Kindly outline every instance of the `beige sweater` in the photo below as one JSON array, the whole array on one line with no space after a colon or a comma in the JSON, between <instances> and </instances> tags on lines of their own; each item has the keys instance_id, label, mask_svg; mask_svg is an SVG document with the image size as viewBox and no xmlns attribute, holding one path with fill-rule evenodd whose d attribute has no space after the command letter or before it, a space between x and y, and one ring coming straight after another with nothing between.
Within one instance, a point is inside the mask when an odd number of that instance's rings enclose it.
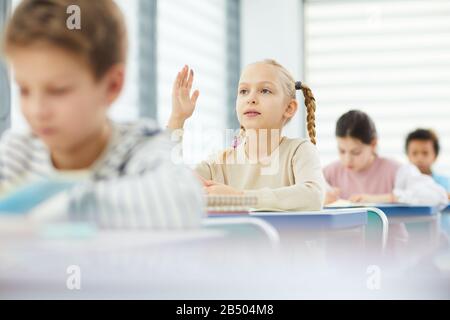
<instances>
[{"instance_id":1,"label":"beige sweater","mask_svg":"<svg viewBox=\"0 0 450 320\"><path fill-rule=\"evenodd\" d=\"M283 138L279 146L264 163L251 163L246 154L244 143L234 149L224 152L197 166L196 170L199 175L206 179L225 184L240 190L244 190L245 194L258 197L257 209L261 210L306 211L322 210L325 194L325 183L317 150L315 146L307 139L295 139Z\"/></svg>"}]
</instances>

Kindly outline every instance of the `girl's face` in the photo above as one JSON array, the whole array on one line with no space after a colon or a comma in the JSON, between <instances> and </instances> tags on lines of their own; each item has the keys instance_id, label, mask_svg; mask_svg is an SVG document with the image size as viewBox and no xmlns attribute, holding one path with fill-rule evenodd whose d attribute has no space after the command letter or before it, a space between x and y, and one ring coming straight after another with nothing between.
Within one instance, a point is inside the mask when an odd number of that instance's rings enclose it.
<instances>
[{"instance_id":1,"label":"girl's face","mask_svg":"<svg viewBox=\"0 0 450 320\"><path fill-rule=\"evenodd\" d=\"M241 76L238 91L236 106L237 117L241 125L247 130L252 129L256 130L261 129L281 129L288 119L294 115L297 109L297 101L287 96L283 88L280 78L279 72L276 67L269 64L257 63L246 67Z\"/></svg>"},{"instance_id":2,"label":"girl's face","mask_svg":"<svg viewBox=\"0 0 450 320\"><path fill-rule=\"evenodd\" d=\"M350 170L356 171L357 172L362 171L367 168L372 164L376 150L377 141L375 140L369 145L363 143L361 140L350 137L340 138L342 137L337 137L337 141L340 160L343 166Z\"/></svg>"},{"instance_id":3,"label":"girl's face","mask_svg":"<svg viewBox=\"0 0 450 320\"><path fill-rule=\"evenodd\" d=\"M61 49L46 44L36 45L25 48L15 48L9 56L20 91L20 103L23 114L31 128L32 132L44 142L51 151L70 152L77 149L103 129L107 121L107 109L119 93L121 88L120 71L105 76L100 80L95 79L89 67L79 58Z\"/></svg>"}]
</instances>

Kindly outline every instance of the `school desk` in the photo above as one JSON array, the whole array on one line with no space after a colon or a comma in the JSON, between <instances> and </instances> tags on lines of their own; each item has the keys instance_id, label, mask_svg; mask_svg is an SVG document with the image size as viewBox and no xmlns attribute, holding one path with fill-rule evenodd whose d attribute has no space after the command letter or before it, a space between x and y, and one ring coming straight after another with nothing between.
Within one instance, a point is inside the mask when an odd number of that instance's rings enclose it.
<instances>
[{"instance_id":1,"label":"school desk","mask_svg":"<svg viewBox=\"0 0 450 320\"><path fill-rule=\"evenodd\" d=\"M309 242L326 242L328 246L337 246L336 251L342 248L347 248L351 245L356 250L364 251L368 248L377 252L382 253L386 244L388 232L388 222L384 212L377 208L341 208L337 209L327 209L320 211L286 212L251 212L246 214L220 213L212 213L208 215L210 219L219 219L225 217L233 216L237 218L252 217L260 218L274 227L279 233L282 248L299 246Z\"/></svg>"},{"instance_id":2,"label":"school desk","mask_svg":"<svg viewBox=\"0 0 450 320\"><path fill-rule=\"evenodd\" d=\"M276 250L279 240L278 232L267 223L260 219L252 217L237 219L232 217L213 221L204 220L200 229L157 231L159 230L97 230L89 225L77 224L65 225L59 224L47 225L35 230L21 227L10 220L3 226L9 233L0 233L0 299L40 298L44 299L113 298L137 297L142 298L160 298L171 297L181 294L187 296L203 289L193 287L190 283L210 287L209 271L222 265L221 259L235 261L241 266L261 260L267 261L265 256ZM70 266L80 267L82 277L82 291L71 290L66 287L66 280L70 275ZM191 277L183 278L187 273ZM18 233L14 233L14 227Z\"/></svg>"},{"instance_id":3,"label":"school desk","mask_svg":"<svg viewBox=\"0 0 450 320\"><path fill-rule=\"evenodd\" d=\"M427 215L436 215L439 211L439 207L437 206L415 205L401 204L370 204L367 206L377 208L381 210L385 213L387 217L396 216L411 216L416 215L420 216ZM359 205L355 204L347 207L350 208L367 207L363 204ZM339 207L327 206L326 208L332 209L341 208L343 207Z\"/></svg>"},{"instance_id":4,"label":"school desk","mask_svg":"<svg viewBox=\"0 0 450 320\"><path fill-rule=\"evenodd\" d=\"M391 276L381 292L368 291L365 285L368 276L366 272L367 266L375 262L370 260L361 265L356 261L358 257L349 250L348 268L340 269L327 258L327 247L321 248L319 243L311 243L295 256L284 256L272 247L272 240L276 243L276 231L264 219L252 217L227 217L219 219L205 219L203 230L165 231L144 230L140 231L100 230L90 233L85 230L82 235L72 232L65 233L49 229L38 237L14 237L13 232L0 240L0 299L157 299L279 299L332 298L442 298L442 293L433 286L422 288L414 285L423 273L416 275L409 273L407 285L400 281L398 286L392 288L394 280ZM73 276L77 273L78 266L81 277L81 289L74 288ZM252 238L264 246L247 245ZM390 275L388 270L383 269L383 278ZM237 240L224 244L226 238ZM395 275L402 276L407 273L401 272ZM427 276L440 276L436 273Z\"/></svg>"}]
</instances>

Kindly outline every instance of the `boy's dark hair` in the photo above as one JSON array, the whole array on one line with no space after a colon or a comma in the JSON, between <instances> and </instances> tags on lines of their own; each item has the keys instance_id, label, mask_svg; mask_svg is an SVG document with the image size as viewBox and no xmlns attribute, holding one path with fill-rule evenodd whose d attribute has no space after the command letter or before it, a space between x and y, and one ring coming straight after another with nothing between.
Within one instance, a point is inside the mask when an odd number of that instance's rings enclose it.
<instances>
[{"instance_id":1,"label":"boy's dark hair","mask_svg":"<svg viewBox=\"0 0 450 320\"><path fill-rule=\"evenodd\" d=\"M408 152L408 148L411 141L415 140L426 141L431 141L436 155L437 156L439 155L440 149L439 141L437 136L432 130L419 128L412 132L408 134L405 144L405 149L406 153Z\"/></svg>"},{"instance_id":2,"label":"boy's dark hair","mask_svg":"<svg viewBox=\"0 0 450 320\"><path fill-rule=\"evenodd\" d=\"M357 110L351 110L340 117L337 122L336 127L335 136L342 138L349 137L354 138L359 140L365 144L371 144L377 137L377 133L375 125L371 118L365 113L361 111Z\"/></svg>"}]
</instances>

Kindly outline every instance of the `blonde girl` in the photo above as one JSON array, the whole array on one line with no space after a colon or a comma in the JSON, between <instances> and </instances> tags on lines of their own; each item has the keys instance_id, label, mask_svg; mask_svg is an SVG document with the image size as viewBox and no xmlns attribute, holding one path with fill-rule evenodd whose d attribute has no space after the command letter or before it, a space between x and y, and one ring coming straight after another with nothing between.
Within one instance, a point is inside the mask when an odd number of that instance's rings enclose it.
<instances>
[{"instance_id":1,"label":"blonde girl","mask_svg":"<svg viewBox=\"0 0 450 320\"><path fill-rule=\"evenodd\" d=\"M242 195L249 195L257 197L258 201L257 209L266 210L318 210L322 209L325 193L325 184L317 151L315 145L315 99L310 89L304 84L295 81L292 75L281 65L273 60L265 60L251 64L244 68L240 78L236 102L236 114L241 127L239 142L232 148L198 165L196 171L203 181L207 194ZM186 65L178 74L174 83L172 112L168 125L171 130L182 129L186 120L193 114L199 94L198 89L191 94L195 73ZM281 135L282 129L298 111L297 90L301 90L305 98L309 139L291 139Z\"/></svg>"}]
</instances>

